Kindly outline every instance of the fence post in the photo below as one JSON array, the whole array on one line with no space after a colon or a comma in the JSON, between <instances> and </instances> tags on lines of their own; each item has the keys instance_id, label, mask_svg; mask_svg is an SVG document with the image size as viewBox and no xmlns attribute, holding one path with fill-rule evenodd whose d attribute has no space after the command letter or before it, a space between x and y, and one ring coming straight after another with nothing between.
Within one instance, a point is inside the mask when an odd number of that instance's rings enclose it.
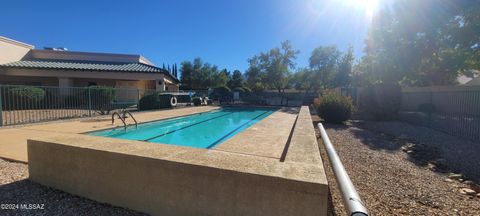
<instances>
[{"instance_id":1,"label":"fence post","mask_svg":"<svg viewBox=\"0 0 480 216\"><path fill-rule=\"evenodd\" d=\"M3 126L3 102L2 104L3 100L3 91L2 93L3 89L3 87L4 86L0 85L0 127Z\"/></svg>"},{"instance_id":2,"label":"fence post","mask_svg":"<svg viewBox=\"0 0 480 216\"><path fill-rule=\"evenodd\" d=\"M137 88L137 111L140 111L140 90L141 89Z\"/></svg>"},{"instance_id":3,"label":"fence post","mask_svg":"<svg viewBox=\"0 0 480 216\"><path fill-rule=\"evenodd\" d=\"M428 127L431 128L432 126L432 112L431 108L429 108L428 111ZM433 107L433 90L430 90L429 93L429 103L430 105L428 106Z\"/></svg>"},{"instance_id":4,"label":"fence post","mask_svg":"<svg viewBox=\"0 0 480 216\"><path fill-rule=\"evenodd\" d=\"M91 93L91 89L92 88L88 87L88 101L89 117L93 116L92 115L92 108Z\"/></svg>"}]
</instances>

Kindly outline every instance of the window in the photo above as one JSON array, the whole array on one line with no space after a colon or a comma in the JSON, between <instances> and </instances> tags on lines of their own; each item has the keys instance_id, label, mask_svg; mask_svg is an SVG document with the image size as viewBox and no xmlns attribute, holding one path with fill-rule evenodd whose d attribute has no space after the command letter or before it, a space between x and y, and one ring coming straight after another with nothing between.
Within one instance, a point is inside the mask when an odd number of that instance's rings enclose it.
<instances>
[{"instance_id":1,"label":"window","mask_svg":"<svg viewBox=\"0 0 480 216\"><path fill-rule=\"evenodd\" d=\"M97 83L95 82L88 82L88 86L90 87L91 86L97 86Z\"/></svg>"}]
</instances>

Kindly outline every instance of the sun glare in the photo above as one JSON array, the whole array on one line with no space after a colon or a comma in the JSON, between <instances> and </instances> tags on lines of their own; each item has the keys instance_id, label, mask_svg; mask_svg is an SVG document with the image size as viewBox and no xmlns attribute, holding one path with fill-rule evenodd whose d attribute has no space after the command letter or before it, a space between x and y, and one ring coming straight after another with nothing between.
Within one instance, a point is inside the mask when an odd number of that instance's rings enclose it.
<instances>
[{"instance_id":1,"label":"sun glare","mask_svg":"<svg viewBox=\"0 0 480 216\"><path fill-rule=\"evenodd\" d=\"M368 17L372 17L377 9L379 4L379 0L344 0L348 5L357 8L355 9L363 10Z\"/></svg>"}]
</instances>

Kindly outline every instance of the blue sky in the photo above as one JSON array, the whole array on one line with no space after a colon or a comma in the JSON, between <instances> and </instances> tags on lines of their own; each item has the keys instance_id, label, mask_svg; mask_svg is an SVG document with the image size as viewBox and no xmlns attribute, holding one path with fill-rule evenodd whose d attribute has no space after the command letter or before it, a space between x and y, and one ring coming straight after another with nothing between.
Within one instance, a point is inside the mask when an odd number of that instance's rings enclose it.
<instances>
[{"instance_id":1,"label":"blue sky","mask_svg":"<svg viewBox=\"0 0 480 216\"><path fill-rule=\"evenodd\" d=\"M247 58L278 45L284 40L290 40L295 48L300 51L297 61L297 67L304 67L308 65L308 59L312 50L321 45L335 45L344 52L350 43L354 46L357 57L361 55L371 13L369 4L375 0L191 0L152 1L142 0L137 1L105 0L60 1L40 0L5 0L0 9L0 35L31 44L41 49L45 46L56 47L65 47L73 51L88 51L133 54L142 54L157 65L179 63L184 60L191 60L196 57L230 70L238 69L243 72L248 67Z\"/></svg>"}]
</instances>

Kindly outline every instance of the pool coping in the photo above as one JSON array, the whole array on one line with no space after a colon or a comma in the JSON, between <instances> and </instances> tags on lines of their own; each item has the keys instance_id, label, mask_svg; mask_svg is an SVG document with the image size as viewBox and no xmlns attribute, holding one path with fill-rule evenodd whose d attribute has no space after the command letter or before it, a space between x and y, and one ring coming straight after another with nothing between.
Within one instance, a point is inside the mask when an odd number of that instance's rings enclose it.
<instances>
[{"instance_id":1,"label":"pool coping","mask_svg":"<svg viewBox=\"0 0 480 216\"><path fill-rule=\"evenodd\" d=\"M33 138L54 136L67 133L70 134L76 134L87 133L91 131L123 127L117 123L114 126L109 123L110 116L101 116L103 117L84 118L63 120L48 122L37 123L26 125L9 126L0 128L0 137L2 138L0 141L0 158L10 161L25 163L28 163L27 148L27 140ZM217 106L193 106L179 109L156 110L136 112L135 116L139 122L154 121L164 119L170 117L175 118L181 116L215 110L221 108ZM89 120L105 120L103 121L87 121Z\"/></svg>"}]
</instances>

